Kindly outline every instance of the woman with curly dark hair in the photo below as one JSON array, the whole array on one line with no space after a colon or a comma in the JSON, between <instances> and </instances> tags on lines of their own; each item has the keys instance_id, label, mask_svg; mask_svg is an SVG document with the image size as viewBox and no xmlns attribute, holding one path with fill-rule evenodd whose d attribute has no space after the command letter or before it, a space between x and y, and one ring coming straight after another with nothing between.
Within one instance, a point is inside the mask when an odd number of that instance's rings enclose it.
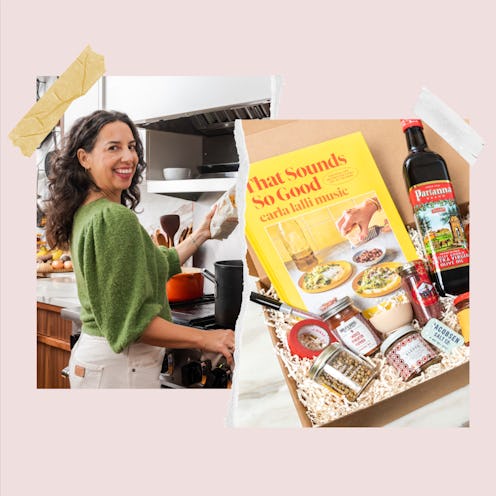
<instances>
[{"instance_id":1,"label":"woman with curly dark hair","mask_svg":"<svg viewBox=\"0 0 496 496\"><path fill-rule=\"evenodd\" d=\"M145 166L142 144L136 127L125 113L97 111L78 120L71 129L62 149L55 156L50 177L46 232L48 244L53 248L70 249L75 273L81 309L82 333L71 353L69 372L71 387L159 387L159 377L165 348L197 348L224 354L229 364L233 365L234 335L233 330L204 331L172 323L165 289L168 278L181 271L181 266L210 235L211 211L197 230L175 248L156 247L133 211L140 201L139 185Z\"/></svg>"}]
</instances>

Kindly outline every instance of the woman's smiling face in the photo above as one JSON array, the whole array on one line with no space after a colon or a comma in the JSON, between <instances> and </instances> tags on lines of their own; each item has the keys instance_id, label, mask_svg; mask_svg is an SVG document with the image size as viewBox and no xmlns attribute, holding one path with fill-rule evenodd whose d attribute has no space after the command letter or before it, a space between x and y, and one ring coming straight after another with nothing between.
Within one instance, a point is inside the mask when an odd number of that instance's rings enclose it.
<instances>
[{"instance_id":1,"label":"woman's smiling face","mask_svg":"<svg viewBox=\"0 0 496 496\"><path fill-rule=\"evenodd\" d=\"M119 121L114 121L103 126L98 135L93 149L90 153L82 149L78 150L77 155L80 163L88 172L96 185L104 194L107 198L120 203L122 192L130 187L139 160L136 150L136 141L130 128L126 123Z\"/></svg>"}]
</instances>

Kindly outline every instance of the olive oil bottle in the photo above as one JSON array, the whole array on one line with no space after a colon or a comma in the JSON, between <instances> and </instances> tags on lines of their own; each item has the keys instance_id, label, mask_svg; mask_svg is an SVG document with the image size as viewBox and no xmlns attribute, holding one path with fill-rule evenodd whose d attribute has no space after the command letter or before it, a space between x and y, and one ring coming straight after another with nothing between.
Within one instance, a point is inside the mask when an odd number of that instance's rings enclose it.
<instances>
[{"instance_id":1,"label":"olive oil bottle","mask_svg":"<svg viewBox=\"0 0 496 496\"><path fill-rule=\"evenodd\" d=\"M469 252L460 215L446 163L442 157L428 148L423 131L423 126L420 120L406 119L401 121L409 152L404 162L403 172L418 231L421 235L426 258L428 262L431 275L439 293L443 296L448 295L456 295L469 291Z\"/></svg>"}]
</instances>

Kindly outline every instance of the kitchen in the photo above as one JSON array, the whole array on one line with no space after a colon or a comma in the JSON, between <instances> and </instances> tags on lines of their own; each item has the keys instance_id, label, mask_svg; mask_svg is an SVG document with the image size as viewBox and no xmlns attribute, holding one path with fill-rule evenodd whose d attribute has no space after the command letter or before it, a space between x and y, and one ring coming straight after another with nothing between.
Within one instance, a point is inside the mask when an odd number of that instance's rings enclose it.
<instances>
[{"instance_id":1,"label":"kitchen","mask_svg":"<svg viewBox=\"0 0 496 496\"><path fill-rule=\"evenodd\" d=\"M36 152L38 168L38 208L37 231L38 249L44 246L43 217L43 202L47 194L47 176L50 172L50 154L77 118L98 109L119 110L127 113L137 126L145 147L146 179L141 186L141 201L137 213L140 222L157 244L171 245L186 238L208 212L213 204L235 188L239 161L233 133L234 119L266 119L275 114L277 79L272 77L179 77L103 77L83 96L73 102L57 126L47 137ZM79 305L74 276L70 268L70 260L65 260L69 268L39 274L37 281L37 322L38 388L69 388L66 369L71 349L80 334ZM193 276L201 281L200 293L171 301L173 321L207 330L216 327L221 319L219 278L235 276L238 312L241 303L243 256L240 252L242 241L240 229L236 227L226 239L210 240L197 251L188 269L199 268L208 270ZM225 388L231 385L231 372L219 355L202 353L198 350L172 350L167 354L162 368L161 383L163 388ZM56 79L48 77L38 79L38 97L42 95ZM171 220L174 224L172 233L166 234ZM170 172L181 175L171 179Z\"/></svg>"}]
</instances>

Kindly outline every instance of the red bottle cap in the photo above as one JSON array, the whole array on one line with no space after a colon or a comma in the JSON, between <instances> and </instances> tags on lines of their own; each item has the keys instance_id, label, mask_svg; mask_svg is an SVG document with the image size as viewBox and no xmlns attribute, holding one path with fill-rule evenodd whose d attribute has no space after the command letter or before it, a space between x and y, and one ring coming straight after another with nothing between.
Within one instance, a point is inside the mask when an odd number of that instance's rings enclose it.
<instances>
[{"instance_id":1,"label":"red bottle cap","mask_svg":"<svg viewBox=\"0 0 496 496\"><path fill-rule=\"evenodd\" d=\"M402 130L404 131L409 128L412 127L419 127L423 130L423 125L421 120L417 119L401 119L400 121L402 126Z\"/></svg>"},{"instance_id":2,"label":"red bottle cap","mask_svg":"<svg viewBox=\"0 0 496 496\"><path fill-rule=\"evenodd\" d=\"M456 305L462 301L468 299L469 299L469 292L468 292L461 294L458 296L453 300L453 304Z\"/></svg>"}]
</instances>

